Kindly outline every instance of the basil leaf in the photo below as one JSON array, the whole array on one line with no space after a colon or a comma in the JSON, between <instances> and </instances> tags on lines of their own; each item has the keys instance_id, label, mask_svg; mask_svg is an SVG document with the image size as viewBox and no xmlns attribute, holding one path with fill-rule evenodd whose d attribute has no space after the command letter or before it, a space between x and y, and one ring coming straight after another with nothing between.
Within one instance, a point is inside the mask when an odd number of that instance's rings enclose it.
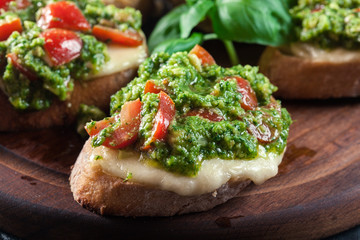
<instances>
[{"instance_id":1,"label":"basil leaf","mask_svg":"<svg viewBox=\"0 0 360 240\"><path fill-rule=\"evenodd\" d=\"M181 51L188 51L193 48L196 44L201 44L203 40L203 35L200 33L196 33L195 31L189 38L185 39L170 39L163 42L156 47L153 51L153 53L158 52L166 52L170 54Z\"/></svg>"},{"instance_id":2,"label":"basil leaf","mask_svg":"<svg viewBox=\"0 0 360 240\"><path fill-rule=\"evenodd\" d=\"M253 43L265 45L279 46L288 42L290 34L292 30L292 20L289 12L289 0L216 0L216 7L212 8L210 15L213 25L214 32L222 39L240 42Z\"/></svg>"},{"instance_id":3,"label":"basil leaf","mask_svg":"<svg viewBox=\"0 0 360 240\"><path fill-rule=\"evenodd\" d=\"M187 38L190 34L193 28L199 24L204 18L208 12L214 5L215 4L213 0L200 0L195 3L195 4L190 6L187 11L186 11L181 15L180 22L181 38Z\"/></svg>"},{"instance_id":4,"label":"basil leaf","mask_svg":"<svg viewBox=\"0 0 360 240\"><path fill-rule=\"evenodd\" d=\"M198 0L186 0L186 4L190 6L195 4ZM212 1L213 1L214 0L212 0Z\"/></svg>"},{"instance_id":5,"label":"basil leaf","mask_svg":"<svg viewBox=\"0 0 360 240\"><path fill-rule=\"evenodd\" d=\"M285 0L285 4L287 4L287 8L290 9L296 5L297 5L298 0Z\"/></svg>"},{"instance_id":6,"label":"basil leaf","mask_svg":"<svg viewBox=\"0 0 360 240\"><path fill-rule=\"evenodd\" d=\"M170 12L158 21L158 22L151 34L148 41L148 46L150 53L154 50L156 46L163 42L167 40L180 38L180 18L183 12L187 11L189 7L186 5L181 5Z\"/></svg>"}]
</instances>

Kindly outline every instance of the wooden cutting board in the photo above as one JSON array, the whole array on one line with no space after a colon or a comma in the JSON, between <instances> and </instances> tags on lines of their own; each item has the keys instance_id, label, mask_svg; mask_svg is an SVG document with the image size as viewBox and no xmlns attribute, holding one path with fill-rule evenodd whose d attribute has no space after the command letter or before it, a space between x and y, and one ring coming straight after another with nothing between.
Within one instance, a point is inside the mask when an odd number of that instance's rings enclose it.
<instances>
[{"instance_id":1,"label":"wooden cutting board","mask_svg":"<svg viewBox=\"0 0 360 240\"><path fill-rule=\"evenodd\" d=\"M70 167L75 161L84 142L71 129L53 129L15 133L0 133L0 229L21 238L32 239L103 239L112 237L121 238L125 237L138 238L145 236L149 238L193 239L197 238L218 239L314 239L329 236L360 224L360 98L328 101L282 101L291 114L294 122L291 128L287 151L278 175L261 185L251 185L236 198L207 212L162 218L139 218L105 217L99 216L84 209L73 200L68 181Z\"/></svg>"}]
</instances>

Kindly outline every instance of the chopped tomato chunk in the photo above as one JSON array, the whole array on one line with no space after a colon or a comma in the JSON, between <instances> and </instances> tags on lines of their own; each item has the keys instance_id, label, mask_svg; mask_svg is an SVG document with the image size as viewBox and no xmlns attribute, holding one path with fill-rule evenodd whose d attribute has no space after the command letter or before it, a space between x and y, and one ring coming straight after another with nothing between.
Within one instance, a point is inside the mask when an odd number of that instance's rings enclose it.
<instances>
[{"instance_id":1,"label":"chopped tomato chunk","mask_svg":"<svg viewBox=\"0 0 360 240\"><path fill-rule=\"evenodd\" d=\"M158 109L158 111L155 117L155 121L154 125L152 129L152 136L150 137L150 141L147 141L147 145L143 146L143 150L147 150L151 148L151 143L155 142L157 140L163 140L166 136L168 128L175 115L176 110L175 109L175 105L171 98L164 92L162 90L159 95L159 100L160 98Z\"/></svg>"},{"instance_id":2,"label":"chopped tomato chunk","mask_svg":"<svg viewBox=\"0 0 360 240\"><path fill-rule=\"evenodd\" d=\"M190 54L195 54L201 61L202 65L212 65L216 64L216 63L214 59L209 52L199 45L196 45L190 52Z\"/></svg>"},{"instance_id":3,"label":"chopped tomato chunk","mask_svg":"<svg viewBox=\"0 0 360 240\"><path fill-rule=\"evenodd\" d=\"M145 85L144 92L144 94L149 93L153 93L157 94L161 92L163 90L156 85L155 84L152 80L148 80Z\"/></svg>"},{"instance_id":4,"label":"chopped tomato chunk","mask_svg":"<svg viewBox=\"0 0 360 240\"><path fill-rule=\"evenodd\" d=\"M89 23L80 10L74 3L66 1L61 1L59 2L51 3L42 9L40 17L37 22L38 26L44 29L55 28L59 28L71 30L76 31L90 31L91 27Z\"/></svg>"},{"instance_id":5,"label":"chopped tomato chunk","mask_svg":"<svg viewBox=\"0 0 360 240\"><path fill-rule=\"evenodd\" d=\"M37 78L36 74L35 74L22 65L19 61L19 60L18 56L14 53L11 53L7 54L7 57L11 62L16 69L30 80L33 81L35 81Z\"/></svg>"},{"instance_id":6,"label":"chopped tomato chunk","mask_svg":"<svg viewBox=\"0 0 360 240\"><path fill-rule=\"evenodd\" d=\"M133 47L138 46L142 44L143 40L141 36L138 32L134 32L129 30L125 31L122 31L108 27L103 26L99 25L95 25L93 28L92 32L94 36L103 41L109 41L122 45Z\"/></svg>"},{"instance_id":7,"label":"chopped tomato chunk","mask_svg":"<svg viewBox=\"0 0 360 240\"><path fill-rule=\"evenodd\" d=\"M115 130L110 137L107 138L103 144L105 146L111 148L117 149L124 148L134 143L137 139L140 125L141 121L140 117L141 107L141 103L140 98L134 101L126 102L123 106L120 113L120 117L121 125L117 128Z\"/></svg>"},{"instance_id":8,"label":"chopped tomato chunk","mask_svg":"<svg viewBox=\"0 0 360 240\"><path fill-rule=\"evenodd\" d=\"M110 124L115 122L115 121L114 117L109 117L111 118L106 118L102 120L94 122L91 123L93 124L87 125L86 125L85 129L90 136L94 136L96 135L102 130L110 125Z\"/></svg>"},{"instance_id":9,"label":"chopped tomato chunk","mask_svg":"<svg viewBox=\"0 0 360 240\"><path fill-rule=\"evenodd\" d=\"M118 115L99 121L94 124L87 125L86 130L90 136L94 136L99 135L100 131L104 129L114 123L116 127L109 137L108 135L105 140L102 145L103 145L109 148L117 149L124 148L134 143L137 139L138 134L141 120L140 121L141 103L140 99L136 99L138 100L126 102L123 106L120 113ZM120 120L120 124L116 125L119 120Z\"/></svg>"},{"instance_id":10,"label":"chopped tomato chunk","mask_svg":"<svg viewBox=\"0 0 360 240\"><path fill-rule=\"evenodd\" d=\"M2 41L7 40L10 35L15 31L22 32L22 26L20 18L17 18L9 22L0 22L0 41Z\"/></svg>"},{"instance_id":11,"label":"chopped tomato chunk","mask_svg":"<svg viewBox=\"0 0 360 240\"><path fill-rule=\"evenodd\" d=\"M71 31L63 29L49 29L40 35L45 38L45 42L44 47L50 61L50 65L57 66L65 64L80 56L81 51L82 47L82 41L79 36L75 33Z\"/></svg>"},{"instance_id":12,"label":"chopped tomato chunk","mask_svg":"<svg viewBox=\"0 0 360 240\"><path fill-rule=\"evenodd\" d=\"M194 109L196 110L192 110L187 113L187 116L198 116L209 120L215 122L219 122L224 120L224 118L223 117L219 115L214 112L207 109Z\"/></svg>"},{"instance_id":13,"label":"chopped tomato chunk","mask_svg":"<svg viewBox=\"0 0 360 240\"><path fill-rule=\"evenodd\" d=\"M251 87L249 82L246 80L238 76L233 76L231 77L225 77L225 80L236 79L238 87L238 92L242 94L242 98L241 107L246 110L254 110L257 106L258 104L255 92L254 91Z\"/></svg>"},{"instance_id":14,"label":"chopped tomato chunk","mask_svg":"<svg viewBox=\"0 0 360 240\"><path fill-rule=\"evenodd\" d=\"M0 3L0 9L4 9L7 10L8 8L8 4L14 0L1 0Z\"/></svg>"},{"instance_id":15,"label":"chopped tomato chunk","mask_svg":"<svg viewBox=\"0 0 360 240\"><path fill-rule=\"evenodd\" d=\"M132 123L135 119L140 120L139 116L141 108L141 103L140 99L136 99L138 100L126 102L122 107L120 114L120 118L122 126L123 125L128 125Z\"/></svg>"}]
</instances>

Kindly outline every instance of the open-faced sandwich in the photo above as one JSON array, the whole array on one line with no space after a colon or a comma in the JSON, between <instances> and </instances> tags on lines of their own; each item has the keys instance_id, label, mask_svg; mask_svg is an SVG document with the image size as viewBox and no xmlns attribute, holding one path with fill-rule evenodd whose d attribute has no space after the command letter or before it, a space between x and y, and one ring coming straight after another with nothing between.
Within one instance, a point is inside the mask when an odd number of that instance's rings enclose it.
<instances>
[{"instance_id":1,"label":"open-faced sandwich","mask_svg":"<svg viewBox=\"0 0 360 240\"><path fill-rule=\"evenodd\" d=\"M350 97L360 96L360 2L353 0L346 1L338 0L315 0L309 1L303 0L299 0L297 5L289 11L294 21L296 38L293 43L279 48L269 47L265 50L260 60L260 71L266 75L279 89L277 96L296 99L307 98L317 98L322 99L327 98Z\"/></svg>"},{"instance_id":2,"label":"open-faced sandwich","mask_svg":"<svg viewBox=\"0 0 360 240\"><path fill-rule=\"evenodd\" d=\"M137 10L130 8L119 9L112 5L105 5L99 0L50 1L46 0L23 0L19 1L3 1L0 6L0 111L3 115L0 126L0 131L9 131L14 130L46 127L72 124L76 118L80 104L94 105L103 110L108 110L110 96L132 79L136 74L139 64L144 61L147 56L147 49L144 35L141 30L141 13Z\"/></svg>"},{"instance_id":3,"label":"open-faced sandwich","mask_svg":"<svg viewBox=\"0 0 360 240\"><path fill-rule=\"evenodd\" d=\"M193 212L205 211L234 197L252 181L259 184L276 175L285 150L291 118L286 110L271 95L276 89L264 75L258 73L257 67L239 65L229 68L218 66L210 54L197 44L190 52L178 52L173 54L161 53L154 54L141 65L138 72L139 76L111 97L111 116L100 121L92 121L87 124L86 129L91 137L85 144L71 172L70 183L75 200L88 209L104 215L141 216L168 216Z\"/></svg>"}]
</instances>

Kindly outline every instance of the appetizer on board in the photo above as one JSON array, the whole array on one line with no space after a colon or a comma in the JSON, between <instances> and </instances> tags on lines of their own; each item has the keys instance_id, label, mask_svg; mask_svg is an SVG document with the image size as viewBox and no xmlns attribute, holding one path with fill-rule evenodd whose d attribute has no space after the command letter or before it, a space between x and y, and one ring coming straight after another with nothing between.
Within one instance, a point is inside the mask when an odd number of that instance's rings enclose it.
<instances>
[{"instance_id":1,"label":"appetizer on board","mask_svg":"<svg viewBox=\"0 0 360 240\"><path fill-rule=\"evenodd\" d=\"M205 211L232 198L251 182L259 184L276 175L285 150L291 119L289 113L271 95L276 89L265 76L259 73L257 67L239 65L229 68L224 68L216 64L212 56L198 44L189 52L178 52L173 54L157 53L149 57L139 68L137 77L111 97L111 116L99 121L92 121L85 126L90 137L85 144L71 172L70 183L75 200L88 209L103 215L142 216L168 216L193 212Z\"/></svg>"},{"instance_id":2,"label":"appetizer on board","mask_svg":"<svg viewBox=\"0 0 360 240\"><path fill-rule=\"evenodd\" d=\"M260 71L266 75L280 90L275 94L281 98L294 99L305 99L309 98L318 99L349 97L355 97L360 96L360 2L353 0L348 1L334 0L321 0L309 1L299 0L297 5L292 8L290 12L295 24L295 39L292 43L285 46L276 48L272 47L267 47L261 57L259 65Z\"/></svg>"},{"instance_id":3,"label":"appetizer on board","mask_svg":"<svg viewBox=\"0 0 360 240\"><path fill-rule=\"evenodd\" d=\"M132 79L135 75L139 65L147 56L147 49L145 37L141 30L141 13L137 10L130 8L119 9L112 5L105 5L99 0L83 1L85 0L64 1L25 0L21 1L7 1L1 5L0 28L0 110L4 115L0 127L0 131L8 131L66 125L74 123L78 111L81 104L94 105L103 110L108 110L110 96Z\"/></svg>"}]
</instances>

